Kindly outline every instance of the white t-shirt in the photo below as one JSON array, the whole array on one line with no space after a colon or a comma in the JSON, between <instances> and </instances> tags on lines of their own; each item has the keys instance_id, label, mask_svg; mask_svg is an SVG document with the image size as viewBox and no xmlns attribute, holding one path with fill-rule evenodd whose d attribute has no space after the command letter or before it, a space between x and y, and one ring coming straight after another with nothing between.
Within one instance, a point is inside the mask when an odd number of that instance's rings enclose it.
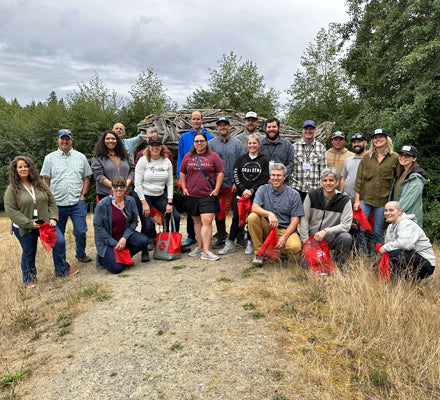
<instances>
[{"instance_id":1,"label":"white t-shirt","mask_svg":"<svg viewBox=\"0 0 440 400\"><path fill-rule=\"evenodd\" d=\"M159 196L163 194L166 184L167 190L167 198L173 198L173 172L172 165L169 159L165 158L161 158L158 160L151 159L150 163L145 156L142 156L136 165L135 174L135 190L141 201L145 199L145 195L152 196Z\"/></svg>"}]
</instances>

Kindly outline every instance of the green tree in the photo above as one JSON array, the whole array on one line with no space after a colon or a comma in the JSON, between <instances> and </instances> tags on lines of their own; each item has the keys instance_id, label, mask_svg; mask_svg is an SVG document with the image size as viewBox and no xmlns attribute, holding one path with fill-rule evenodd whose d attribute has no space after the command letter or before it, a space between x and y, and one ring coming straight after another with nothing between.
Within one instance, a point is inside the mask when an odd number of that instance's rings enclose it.
<instances>
[{"instance_id":1,"label":"green tree","mask_svg":"<svg viewBox=\"0 0 440 400\"><path fill-rule=\"evenodd\" d=\"M309 44L301 58L301 69L294 74L294 81L287 93L291 96L287 106L287 120L289 124L296 127L300 126L305 119L314 119L321 122L327 120L336 122L339 129L347 129L347 124L359 112L354 89L347 84L347 76L340 64L342 38L335 24L330 24L328 29L322 28L318 33L313 42Z\"/></svg>"},{"instance_id":2,"label":"green tree","mask_svg":"<svg viewBox=\"0 0 440 400\"><path fill-rule=\"evenodd\" d=\"M210 108L224 98L228 98L230 102L229 108L239 111L245 112L252 110L264 117L270 117L276 115L279 105L279 93L273 88L266 89L263 76L258 73L258 69L255 63L249 60L243 61L242 58L231 52L228 54L223 54L222 58L218 61L218 69L209 70L210 76L207 89L197 89L194 93L187 97L185 108Z\"/></svg>"}]
</instances>

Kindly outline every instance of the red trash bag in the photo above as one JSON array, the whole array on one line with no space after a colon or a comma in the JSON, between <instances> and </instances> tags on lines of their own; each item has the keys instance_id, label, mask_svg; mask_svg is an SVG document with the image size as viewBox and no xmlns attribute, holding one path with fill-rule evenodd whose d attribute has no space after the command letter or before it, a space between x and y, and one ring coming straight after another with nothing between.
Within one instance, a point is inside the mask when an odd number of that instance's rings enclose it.
<instances>
[{"instance_id":1,"label":"red trash bag","mask_svg":"<svg viewBox=\"0 0 440 400\"><path fill-rule=\"evenodd\" d=\"M238 199L237 204L238 211L239 217L239 222L238 226L240 227L245 225L247 220L248 215L252 212L252 202L250 198L247 199L242 196Z\"/></svg>"},{"instance_id":2,"label":"red trash bag","mask_svg":"<svg viewBox=\"0 0 440 400\"><path fill-rule=\"evenodd\" d=\"M220 210L216 213L216 217L220 220L225 219L227 215L228 215L231 208L233 195L232 193L232 189L221 189L219 193Z\"/></svg>"},{"instance_id":3,"label":"red trash bag","mask_svg":"<svg viewBox=\"0 0 440 400\"><path fill-rule=\"evenodd\" d=\"M132 265L133 263L128 247L121 250L116 250L118 249L114 248L115 255L115 259L117 263L121 263L127 265Z\"/></svg>"},{"instance_id":4,"label":"red trash bag","mask_svg":"<svg viewBox=\"0 0 440 400\"><path fill-rule=\"evenodd\" d=\"M390 276L389 257L389 253L383 253L379 264L378 275L378 279L382 282L386 282L390 280ZM382 245L383 244L377 243L375 249L378 254Z\"/></svg>"},{"instance_id":5,"label":"red trash bag","mask_svg":"<svg viewBox=\"0 0 440 400\"><path fill-rule=\"evenodd\" d=\"M164 214L157 210L156 208L152 207L150 209L150 218L156 223L160 225L163 225L164 218Z\"/></svg>"},{"instance_id":6,"label":"red trash bag","mask_svg":"<svg viewBox=\"0 0 440 400\"><path fill-rule=\"evenodd\" d=\"M257 255L272 259L276 259L280 258L280 251L275 247L277 244L277 233L276 228L273 228L262 245Z\"/></svg>"},{"instance_id":7,"label":"red trash bag","mask_svg":"<svg viewBox=\"0 0 440 400\"><path fill-rule=\"evenodd\" d=\"M39 230L40 234L40 239L44 249L45 249L48 254L54 247L57 241L58 237L56 230L56 228L51 226L50 225L50 224L46 222L41 225L40 226Z\"/></svg>"},{"instance_id":8,"label":"red trash bag","mask_svg":"<svg viewBox=\"0 0 440 400\"><path fill-rule=\"evenodd\" d=\"M304 242L303 246L303 250L306 257L309 265L315 276L319 276L326 275L330 273L335 272L337 269L333 262L331 258L329 249L327 241L319 241L315 240L313 236L312 236Z\"/></svg>"},{"instance_id":9,"label":"red trash bag","mask_svg":"<svg viewBox=\"0 0 440 400\"><path fill-rule=\"evenodd\" d=\"M371 233L372 233L372 229L371 225L369 221L366 217L364 212L363 212L362 208L357 209L359 210L353 210L353 218L355 218L359 220L361 230L365 230Z\"/></svg>"}]
</instances>

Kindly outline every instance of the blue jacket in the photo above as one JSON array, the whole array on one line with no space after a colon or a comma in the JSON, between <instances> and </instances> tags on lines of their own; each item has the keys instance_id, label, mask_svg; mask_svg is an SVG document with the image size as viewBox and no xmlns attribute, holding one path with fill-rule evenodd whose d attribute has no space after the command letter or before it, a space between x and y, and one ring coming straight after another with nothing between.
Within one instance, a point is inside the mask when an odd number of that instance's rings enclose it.
<instances>
[{"instance_id":1,"label":"blue jacket","mask_svg":"<svg viewBox=\"0 0 440 400\"><path fill-rule=\"evenodd\" d=\"M189 131L181 135L178 145L178 157L176 169L177 173L177 178L181 177L180 176L179 170L182 161L184 157L190 150L193 145L193 140L196 133L192 128ZM206 134L208 141L214 137L205 129L202 127L201 131Z\"/></svg>"},{"instance_id":2,"label":"blue jacket","mask_svg":"<svg viewBox=\"0 0 440 400\"><path fill-rule=\"evenodd\" d=\"M100 201L96 207L93 222L94 226L95 244L98 254L102 257L104 257L108 247L116 247L118 241L112 237L112 199L108 196ZM138 213L135 201L132 197L125 195L124 197L125 207L124 211L127 216L126 227L122 237L128 239L134 231L138 223Z\"/></svg>"}]
</instances>

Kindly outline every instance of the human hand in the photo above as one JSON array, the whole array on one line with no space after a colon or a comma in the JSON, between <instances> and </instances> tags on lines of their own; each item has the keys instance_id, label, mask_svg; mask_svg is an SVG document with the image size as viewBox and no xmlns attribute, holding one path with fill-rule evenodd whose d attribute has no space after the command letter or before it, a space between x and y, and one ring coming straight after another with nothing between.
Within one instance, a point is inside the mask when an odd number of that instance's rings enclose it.
<instances>
[{"instance_id":1,"label":"human hand","mask_svg":"<svg viewBox=\"0 0 440 400\"><path fill-rule=\"evenodd\" d=\"M146 205L142 205L142 214L146 217L148 217L150 214L150 209L147 203Z\"/></svg>"},{"instance_id":2,"label":"human hand","mask_svg":"<svg viewBox=\"0 0 440 400\"><path fill-rule=\"evenodd\" d=\"M285 246L287 239L283 234L277 241L277 245L275 247L278 249L285 247Z\"/></svg>"},{"instance_id":3,"label":"human hand","mask_svg":"<svg viewBox=\"0 0 440 400\"><path fill-rule=\"evenodd\" d=\"M243 197L244 195L245 199L248 199L252 197L252 193L249 189L245 189L243 192Z\"/></svg>"},{"instance_id":4,"label":"human hand","mask_svg":"<svg viewBox=\"0 0 440 400\"><path fill-rule=\"evenodd\" d=\"M57 221L53 219L50 219L49 223L51 227L56 227L57 223Z\"/></svg>"},{"instance_id":5,"label":"human hand","mask_svg":"<svg viewBox=\"0 0 440 400\"><path fill-rule=\"evenodd\" d=\"M172 213L173 211L173 206L169 204L167 204L166 209L166 213Z\"/></svg>"},{"instance_id":6,"label":"human hand","mask_svg":"<svg viewBox=\"0 0 440 400\"><path fill-rule=\"evenodd\" d=\"M326 234L326 231L324 230L322 230L320 231L316 233L315 232L314 239L318 241L322 241L324 238Z\"/></svg>"},{"instance_id":7,"label":"human hand","mask_svg":"<svg viewBox=\"0 0 440 400\"><path fill-rule=\"evenodd\" d=\"M121 238L118 242L118 243L115 248L120 251L124 249L126 245L126 240L125 238Z\"/></svg>"},{"instance_id":8,"label":"human hand","mask_svg":"<svg viewBox=\"0 0 440 400\"><path fill-rule=\"evenodd\" d=\"M269 224L271 228L277 228L278 226L278 220L273 212L269 212L268 218Z\"/></svg>"}]
</instances>

